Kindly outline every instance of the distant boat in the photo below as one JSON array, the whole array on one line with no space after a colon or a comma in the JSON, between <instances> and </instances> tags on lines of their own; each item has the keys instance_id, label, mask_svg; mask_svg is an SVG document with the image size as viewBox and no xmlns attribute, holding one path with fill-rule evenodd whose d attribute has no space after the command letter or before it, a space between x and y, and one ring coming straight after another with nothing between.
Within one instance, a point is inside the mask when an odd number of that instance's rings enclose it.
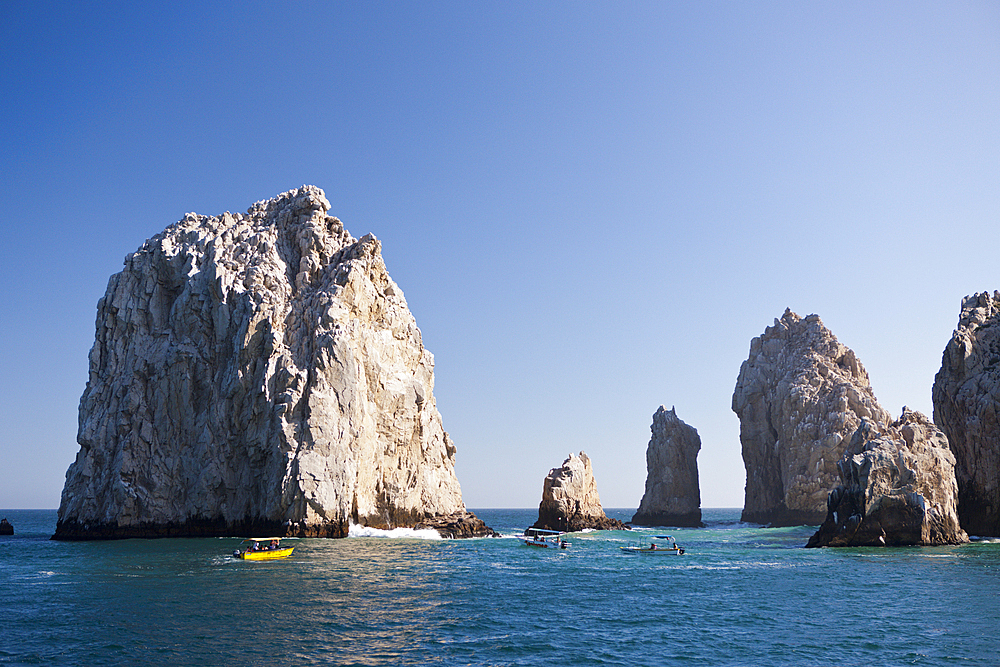
<instances>
[{"instance_id":1,"label":"distant boat","mask_svg":"<svg viewBox=\"0 0 1000 667\"><path fill-rule=\"evenodd\" d=\"M233 557L246 560L272 560L285 558L291 555L294 547L281 547L280 542L282 538L276 537L269 537L265 538L251 538L244 540L241 544L246 546L233 552Z\"/></svg>"},{"instance_id":2,"label":"distant boat","mask_svg":"<svg viewBox=\"0 0 1000 667\"><path fill-rule=\"evenodd\" d=\"M564 538L566 532L535 528L528 528L520 535L516 536L521 542L527 546L546 548L552 548L567 549L569 545Z\"/></svg>"},{"instance_id":3,"label":"distant boat","mask_svg":"<svg viewBox=\"0 0 1000 667\"><path fill-rule=\"evenodd\" d=\"M620 547L621 551L628 554L654 555L683 555L685 552L684 548L680 547L672 536L666 535L656 535L648 546L642 545L633 545Z\"/></svg>"}]
</instances>

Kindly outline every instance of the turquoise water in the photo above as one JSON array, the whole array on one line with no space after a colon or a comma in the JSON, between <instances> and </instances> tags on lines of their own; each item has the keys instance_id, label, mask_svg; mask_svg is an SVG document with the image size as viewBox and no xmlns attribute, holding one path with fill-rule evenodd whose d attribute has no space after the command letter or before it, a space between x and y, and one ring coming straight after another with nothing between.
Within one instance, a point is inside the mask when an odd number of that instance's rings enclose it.
<instances>
[{"instance_id":1,"label":"turquoise water","mask_svg":"<svg viewBox=\"0 0 1000 667\"><path fill-rule=\"evenodd\" d=\"M739 510L704 510L703 529L612 531L572 534L570 550L528 548L509 537L535 521L537 510L472 510L507 538L447 540L406 537L354 537L342 540L298 540L291 559L266 563L232 560L238 539L178 539L99 542L53 542L55 511L0 511L15 525L15 537L0 537L0 664L65 665L552 665L1000 665L1000 543L981 542L959 547L878 549L804 550L811 528L768 529L738 522ZM688 551L683 557L623 555L617 547L667 531ZM632 509L606 511L611 517L629 519Z\"/></svg>"}]
</instances>

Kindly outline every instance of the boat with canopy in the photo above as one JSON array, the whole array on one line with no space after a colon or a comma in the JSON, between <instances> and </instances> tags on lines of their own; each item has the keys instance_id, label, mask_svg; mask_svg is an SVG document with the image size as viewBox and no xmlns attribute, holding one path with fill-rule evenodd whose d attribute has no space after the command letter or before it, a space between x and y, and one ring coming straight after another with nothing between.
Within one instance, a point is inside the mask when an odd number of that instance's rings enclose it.
<instances>
[{"instance_id":1,"label":"boat with canopy","mask_svg":"<svg viewBox=\"0 0 1000 667\"><path fill-rule=\"evenodd\" d=\"M628 554L653 555L683 555L686 551L677 544L675 539L669 535L655 535L647 546L645 543L620 547L621 551Z\"/></svg>"},{"instance_id":2,"label":"boat with canopy","mask_svg":"<svg viewBox=\"0 0 1000 667\"><path fill-rule=\"evenodd\" d=\"M273 560L285 558L291 555L295 547L282 547L280 544L282 538L278 537L263 537L261 538L248 538L241 543L241 547L233 552L233 557L245 560Z\"/></svg>"},{"instance_id":3,"label":"boat with canopy","mask_svg":"<svg viewBox=\"0 0 1000 667\"><path fill-rule=\"evenodd\" d=\"M515 536L525 545L529 546L545 548L553 548L566 549L570 546L563 537L567 534L562 531L534 528L528 528L520 535Z\"/></svg>"}]
</instances>

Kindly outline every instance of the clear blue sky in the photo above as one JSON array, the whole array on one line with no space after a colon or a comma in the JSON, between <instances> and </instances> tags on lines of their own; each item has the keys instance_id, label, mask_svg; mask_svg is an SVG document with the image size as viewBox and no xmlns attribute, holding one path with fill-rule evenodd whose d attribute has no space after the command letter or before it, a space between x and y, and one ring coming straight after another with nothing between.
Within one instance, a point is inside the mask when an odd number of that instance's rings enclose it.
<instances>
[{"instance_id":1,"label":"clear blue sky","mask_svg":"<svg viewBox=\"0 0 1000 667\"><path fill-rule=\"evenodd\" d=\"M545 474L573 451L589 453L605 507L637 507L644 488L646 449L653 412L663 403L700 432L702 506L743 506L744 472L731 392L751 341L789 307L803 316L814 312L866 365L879 401L894 414L905 404L931 414L930 389L965 294L1000 288L1000 5L994 2L646 2L70 3L3 1L0 5L0 189L3 200L0 270L4 355L0 403L0 508L54 508L76 451L77 409L85 384L98 300L126 255L189 211L216 216L307 183L324 188L336 214L356 238L373 232L437 362L435 396L457 450L457 472L468 507L537 507Z\"/></svg>"}]
</instances>

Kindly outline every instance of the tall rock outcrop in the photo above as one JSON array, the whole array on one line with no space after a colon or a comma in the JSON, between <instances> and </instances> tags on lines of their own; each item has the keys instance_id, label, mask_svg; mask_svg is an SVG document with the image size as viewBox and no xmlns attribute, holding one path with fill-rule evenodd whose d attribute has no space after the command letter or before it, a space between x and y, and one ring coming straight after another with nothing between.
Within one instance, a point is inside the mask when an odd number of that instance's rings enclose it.
<instances>
[{"instance_id":1,"label":"tall rock outcrop","mask_svg":"<svg viewBox=\"0 0 1000 667\"><path fill-rule=\"evenodd\" d=\"M644 494L637 511L632 518L632 523L645 526L701 526L700 494L697 461L697 456L702 444L696 430L679 419L674 407L668 412L663 405L654 414L651 429L652 434L646 451L647 475Z\"/></svg>"},{"instance_id":2,"label":"tall rock outcrop","mask_svg":"<svg viewBox=\"0 0 1000 667\"><path fill-rule=\"evenodd\" d=\"M949 448L946 436L924 414L904 408L901 418L884 428L864 420L857 430L839 466L842 484L829 494L827 518L808 542L809 547L834 546L891 546L961 544L969 540L960 526L957 511L958 489L954 472L955 457Z\"/></svg>"},{"instance_id":3,"label":"tall rock outcrop","mask_svg":"<svg viewBox=\"0 0 1000 667\"><path fill-rule=\"evenodd\" d=\"M571 532L587 529L605 530L627 528L621 521L607 517L601 504L589 457L582 450L578 456L572 454L564 461L562 467L551 469L544 481L542 500L539 507L539 517L533 527L538 528Z\"/></svg>"},{"instance_id":4,"label":"tall rock outcrop","mask_svg":"<svg viewBox=\"0 0 1000 667\"><path fill-rule=\"evenodd\" d=\"M386 272L379 241L370 234L356 241L328 211L330 207L321 189L306 186L252 206L246 213L207 217L190 213L126 258L124 270L112 277L98 307L95 344L91 350L89 380L80 402L77 458L68 470L58 515L56 540L177 535L249 535L346 536L352 522L375 527L416 526L428 521L448 532L489 533L483 523L466 513L454 468L455 446L444 429L433 395L433 362L401 292Z\"/></svg>"},{"instance_id":5,"label":"tall rock outcrop","mask_svg":"<svg viewBox=\"0 0 1000 667\"><path fill-rule=\"evenodd\" d=\"M968 533L980 536L1000 537L1000 292L984 292L963 298L958 326L943 353L941 368L935 378L932 393L934 420L945 433L956 459L956 474L959 494L958 511L962 526Z\"/></svg>"},{"instance_id":6,"label":"tall rock outcrop","mask_svg":"<svg viewBox=\"0 0 1000 667\"><path fill-rule=\"evenodd\" d=\"M742 364L733 397L732 408L740 418L742 451L747 475L742 521L776 525L818 525L825 519L828 493L839 484L837 463L863 418L883 426L893 420L877 402L864 367L850 349L840 343L815 314L802 318L787 309L782 317L751 342L749 358Z\"/></svg>"}]
</instances>

